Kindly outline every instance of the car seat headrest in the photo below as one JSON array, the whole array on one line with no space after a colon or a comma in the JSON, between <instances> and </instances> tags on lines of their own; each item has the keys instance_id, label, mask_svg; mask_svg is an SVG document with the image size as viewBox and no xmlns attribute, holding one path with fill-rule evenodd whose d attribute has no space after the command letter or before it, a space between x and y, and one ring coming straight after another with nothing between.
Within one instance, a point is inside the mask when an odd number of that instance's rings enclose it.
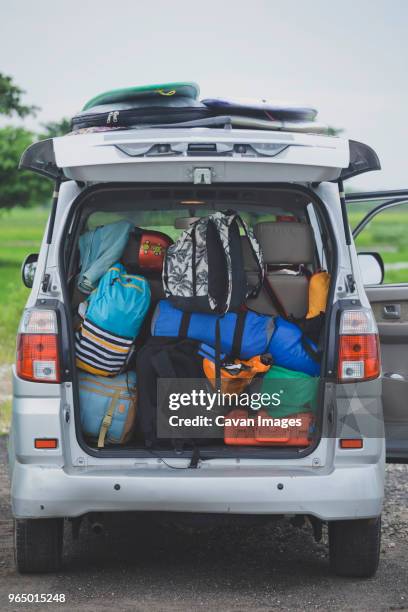
<instances>
[{"instance_id":1,"label":"car seat headrest","mask_svg":"<svg viewBox=\"0 0 408 612\"><path fill-rule=\"evenodd\" d=\"M314 259L314 241L313 232L311 226L304 223L292 222L259 222L254 227L254 232L263 252L265 263L274 265L285 264L295 265L312 263Z\"/></svg>"},{"instance_id":2,"label":"car seat headrest","mask_svg":"<svg viewBox=\"0 0 408 612\"><path fill-rule=\"evenodd\" d=\"M186 230L188 230L191 226L194 223L200 219L200 217L196 217L195 216L191 217L180 217L175 219L174 225L175 229Z\"/></svg>"}]
</instances>

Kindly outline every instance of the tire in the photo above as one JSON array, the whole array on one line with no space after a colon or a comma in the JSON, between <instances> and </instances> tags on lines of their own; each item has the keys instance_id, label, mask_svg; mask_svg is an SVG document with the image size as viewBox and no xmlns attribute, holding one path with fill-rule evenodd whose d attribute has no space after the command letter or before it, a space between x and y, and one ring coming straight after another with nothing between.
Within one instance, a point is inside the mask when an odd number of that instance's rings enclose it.
<instances>
[{"instance_id":1,"label":"tire","mask_svg":"<svg viewBox=\"0 0 408 612\"><path fill-rule=\"evenodd\" d=\"M366 578L374 576L378 567L380 553L381 531L381 516L371 519L339 521L334 521L329 523L329 549L330 565L333 572L340 576L357 577Z\"/></svg>"},{"instance_id":2,"label":"tire","mask_svg":"<svg viewBox=\"0 0 408 612\"><path fill-rule=\"evenodd\" d=\"M17 570L21 573L40 573L55 572L59 570L61 566L63 539L63 519L57 518L53 519L27 519L23 520L19 519L15 519L15 538L14 542L15 560Z\"/></svg>"}]
</instances>

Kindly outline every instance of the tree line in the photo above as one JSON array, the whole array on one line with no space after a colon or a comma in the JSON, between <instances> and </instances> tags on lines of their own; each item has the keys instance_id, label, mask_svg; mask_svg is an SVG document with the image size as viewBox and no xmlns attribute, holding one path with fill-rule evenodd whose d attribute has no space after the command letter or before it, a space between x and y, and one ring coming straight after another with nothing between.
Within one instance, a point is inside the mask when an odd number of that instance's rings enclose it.
<instances>
[{"instance_id":1,"label":"tree line","mask_svg":"<svg viewBox=\"0 0 408 612\"><path fill-rule=\"evenodd\" d=\"M61 121L43 124L41 132L36 133L25 128L8 125L0 129L0 209L11 208L15 206L25 207L45 204L50 200L53 187L51 182L31 172L18 170L18 166L20 158L25 149L35 141L63 135L71 130L70 121L64 117ZM33 105L28 105L23 102L25 91L15 84L12 78L0 72L0 117L15 117L24 118L28 116L35 116L40 109ZM333 127L328 127L328 135L337 135L343 131Z\"/></svg>"},{"instance_id":2,"label":"tree line","mask_svg":"<svg viewBox=\"0 0 408 612\"><path fill-rule=\"evenodd\" d=\"M70 131L70 122L67 118L60 121L43 124L40 132L34 132L22 127L18 127L10 124L0 128L0 209L11 208L15 206L21 206L25 207L45 204L50 200L53 188L52 182L45 179L28 171L22 171L18 169L20 158L25 149L35 141L62 135ZM23 119L29 116L35 116L40 109L33 105L28 105L23 102L25 91L15 84L12 78L0 72L0 117L18 117Z\"/></svg>"}]
</instances>

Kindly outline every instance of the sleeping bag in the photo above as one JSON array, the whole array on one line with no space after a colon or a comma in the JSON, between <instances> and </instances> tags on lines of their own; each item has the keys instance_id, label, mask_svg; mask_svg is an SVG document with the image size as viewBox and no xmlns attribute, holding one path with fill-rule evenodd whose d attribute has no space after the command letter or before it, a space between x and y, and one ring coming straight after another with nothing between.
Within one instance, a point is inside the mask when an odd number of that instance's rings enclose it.
<instances>
[{"instance_id":1,"label":"sleeping bag","mask_svg":"<svg viewBox=\"0 0 408 612\"><path fill-rule=\"evenodd\" d=\"M186 313L176 308L167 300L161 300L158 304L152 319L151 330L152 336L161 336L177 338L187 338L200 341L215 348L216 342L216 321L219 320L220 336L220 351L236 358L246 359L269 352L273 359L273 363L289 369L301 371L313 376L318 376L320 372L320 364L318 358L316 345L305 337L300 327L294 323L279 316L275 317L259 314L249 310L238 313L229 312L223 315L200 313Z\"/></svg>"},{"instance_id":2,"label":"sleeping bag","mask_svg":"<svg viewBox=\"0 0 408 612\"><path fill-rule=\"evenodd\" d=\"M167 300L161 300L158 304L152 319L151 332L152 336L159 336L187 338L200 341L214 347L216 343L216 321L219 320L220 334L220 349L224 353L245 359L264 353L272 336L274 325L273 317L259 314L252 311L246 311L238 314L231 312L221 315L202 313L186 313L176 308Z\"/></svg>"},{"instance_id":3,"label":"sleeping bag","mask_svg":"<svg viewBox=\"0 0 408 612\"><path fill-rule=\"evenodd\" d=\"M317 347L312 341L305 336L301 328L293 322L289 321L282 317L278 316L275 319L275 330L266 352L268 352L272 355L274 364L293 370L303 372L312 376L319 376L320 372L320 365L318 356Z\"/></svg>"}]
</instances>

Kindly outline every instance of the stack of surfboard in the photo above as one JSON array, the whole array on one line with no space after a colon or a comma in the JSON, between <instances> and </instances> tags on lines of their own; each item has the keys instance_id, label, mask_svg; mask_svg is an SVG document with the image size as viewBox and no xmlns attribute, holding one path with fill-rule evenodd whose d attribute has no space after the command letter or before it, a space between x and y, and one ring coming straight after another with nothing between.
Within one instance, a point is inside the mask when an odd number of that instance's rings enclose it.
<instances>
[{"instance_id":1,"label":"stack of surfboard","mask_svg":"<svg viewBox=\"0 0 408 612\"><path fill-rule=\"evenodd\" d=\"M241 100L225 98L211 98L199 100L200 89L197 84L189 82L180 82L112 90L96 96L86 103L81 112L72 118L72 130L77 133L116 129L158 127L224 127L229 126L244 129L260 129L318 133L327 133L327 127L316 121L317 110L311 107L291 105L264 100Z\"/></svg>"}]
</instances>

